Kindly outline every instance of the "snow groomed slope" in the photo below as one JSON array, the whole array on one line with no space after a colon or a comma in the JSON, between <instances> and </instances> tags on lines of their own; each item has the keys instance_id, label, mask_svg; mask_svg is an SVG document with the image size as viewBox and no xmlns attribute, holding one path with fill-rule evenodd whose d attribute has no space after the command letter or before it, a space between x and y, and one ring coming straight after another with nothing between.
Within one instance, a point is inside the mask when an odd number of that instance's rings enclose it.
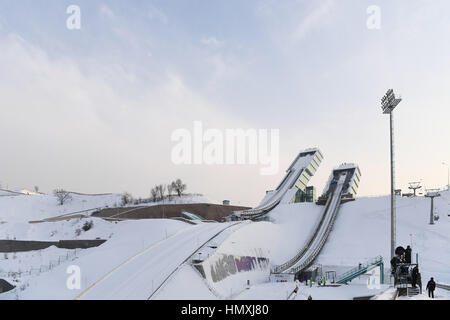
<instances>
[{"instance_id":1,"label":"snow groomed slope","mask_svg":"<svg viewBox=\"0 0 450 320\"><path fill-rule=\"evenodd\" d=\"M92 285L79 295L76 299L87 300L145 300L150 299L154 292L170 278L172 274L196 252L199 248L226 229L237 223L203 223L184 230L164 240L145 249L136 255L115 268Z\"/></svg>"},{"instance_id":2,"label":"snow groomed slope","mask_svg":"<svg viewBox=\"0 0 450 320\"><path fill-rule=\"evenodd\" d=\"M291 201L298 189L305 191L307 185L312 176L315 174L323 158L323 156L319 149L315 148L311 148L300 152L296 158L287 170L284 178L275 190L268 192L260 204L256 207L252 209L241 211L237 211L233 213L231 220L254 220L262 218L274 208L283 200L287 202ZM286 199L287 196L290 199Z\"/></svg>"}]
</instances>

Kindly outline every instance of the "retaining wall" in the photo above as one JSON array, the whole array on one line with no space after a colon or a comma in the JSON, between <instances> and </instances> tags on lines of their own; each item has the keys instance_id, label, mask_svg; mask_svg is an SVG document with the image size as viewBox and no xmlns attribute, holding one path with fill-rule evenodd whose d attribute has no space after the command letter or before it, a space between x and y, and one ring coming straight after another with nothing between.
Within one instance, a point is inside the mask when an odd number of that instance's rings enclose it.
<instances>
[{"instance_id":1,"label":"retaining wall","mask_svg":"<svg viewBox=\"0 0 450 320\"><path fill-rule=\"evenodd\" d=\"M107 240L95 239L97 240L71 240L49 241L38 241L16 240L0 240L0 253L18 252L22 252L45 249L51 246L55 246L59 248L66 249L85 249L99 246Z\"/></svg>"},{"instance_id":2,"label":"retaining wall","mask_svg":"<svg viewBox=\"0 0 450 320\"><path fill-rule=\"evenodd\" d=\"M215 253L207 259L195 266L200 272L211 287L224 297L228 298L243 290L247 287L247 283L249 280L251 285L268 281L270 273L269 259L265 257L245 256L237 256L229 254Z\"/></svg>"}]
</instances>

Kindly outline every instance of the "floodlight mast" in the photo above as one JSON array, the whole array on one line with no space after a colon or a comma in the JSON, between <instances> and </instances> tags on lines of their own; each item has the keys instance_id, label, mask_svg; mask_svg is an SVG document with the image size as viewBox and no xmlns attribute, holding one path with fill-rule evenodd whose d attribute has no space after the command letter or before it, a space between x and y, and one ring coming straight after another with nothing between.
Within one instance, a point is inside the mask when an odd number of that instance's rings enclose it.
<instances>
[{"instance_id":1,"label":"floodlight mast","mask_svg":"<svg viewBox=\"0 0 450 320\"><path fill-rule=\"evenodd\" d=\"M381 107L384 114L390 114L390 162L391 184L391 259L395 256L396 238L396 210L395 187L395 173L394 150L394 123L393 112L394 110L402 100L400 97L396 97L393 89L389 89L381 101Z\"/></svg>"}]
</instances>

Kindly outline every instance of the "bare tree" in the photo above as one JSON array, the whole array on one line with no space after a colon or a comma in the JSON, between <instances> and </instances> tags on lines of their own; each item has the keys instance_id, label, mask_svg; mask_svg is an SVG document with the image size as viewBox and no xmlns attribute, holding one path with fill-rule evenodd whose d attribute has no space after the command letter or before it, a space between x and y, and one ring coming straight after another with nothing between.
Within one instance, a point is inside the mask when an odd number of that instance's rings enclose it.
<instances>
[{"instance_id":1,"label":"bare tree","mask_svg":"<svg viewBox=\"0 0 450 320\"><path fill-rule=\"evenodd\" d=\"M159 197L161 201L162 200L164 199L164 195L166 190L166 186L162 184L161 184L157 186L158 194Z\"/></svg>"},{"instance_id":2,"label":"bare tree","mask_svg":"<svg viewBox=\"0 0 450 320\"><path fill-rule=\"evenodd\" d=\"M169 201L171 200L172 194L174 190L174 188L172 184L173 183L169 183L167 186L168 195L169 199Z\"/></svg>"},{"instance_id":3,"label":"bare tree","mask_svg":"<svg viewBox=\"0 0 450 320\"><path fill-rule=\"evenodd\" d=\"M34 186L34 191L37 193L39 193L39 186Z\"/></svg>"},{"instance_id":4,"label":"bare tree","mask_svg":"<svg viewBox=\"0 0 450 320\"><path fill-rule=\"evenodd\" d=\"M187 189L187 185L183 183L181 179L177 179L176 181L172 182L172 186L173 188L177 193L180 198L181 196L186 189Z\"/></svg>"},{"instance_id":5,"label":"bare tree","mask_svg":"<svg viewBox=\"0 0 450 320\"><path fill-rule=\"evenodd\" d=\"M63 189L55 189L54 192L53 192L56 197L59 204L60 205L64 205L64 203L72 199L70 192L67 191Z\"/></svg>"},{"instance_id":6,"label":"bare tree","mask_svg":"<svg viewBox=\"0 0 450 320\"><path fill-rule=\"evenodd\" d=\"M130 193L126 192L122 195L121 200L121 205L124 206L128 204L132 203L133 199L132 195Z\"/></svg>"},{"instance_id":7,"label":"bare tree","mask_svg":"<svg viewBox=\"0 0 450 320\"><path fill-rule=\"evenodd\" d=\"M158 190L156 186L155 187L151 189L151 198L153 202L156 202L158 197Z\"/></svg>"}]
</instances>

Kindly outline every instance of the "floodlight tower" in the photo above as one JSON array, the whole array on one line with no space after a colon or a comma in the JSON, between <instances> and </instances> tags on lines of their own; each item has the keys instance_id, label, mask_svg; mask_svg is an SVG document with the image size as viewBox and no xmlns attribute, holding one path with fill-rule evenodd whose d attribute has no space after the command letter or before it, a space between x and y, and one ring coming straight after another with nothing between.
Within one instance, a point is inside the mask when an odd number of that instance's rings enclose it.
<instances>
[{"instance_id":1,"label":"floodlight tower","mask_svg":"<svg viewBox=\"0 0 450 320\"><path fill-rule=\"evenodd\" d=\"M430 220L430 224L433 225L434 223L434 198L436 197L440 197L440 194L438 190L427 190L427 194L424 196L431 198L431 203Z\"/></svg>"},{"instance_id":2,"label":"floodlight tower","mask_svg":"<svg viewBox=\"0 0 450 320\"><path fill-rule=\"evenodd\" d=\"M389 89L381 101L381 105L383 113L390 115L390 160L391 182L391 259L395 256L396 240L396 213L395 186L394 145L394 131L393 122L394 124L393 112L394 110L402 100L400 97L396 97L393 89Z\"/></svg>"}]
</instances>

